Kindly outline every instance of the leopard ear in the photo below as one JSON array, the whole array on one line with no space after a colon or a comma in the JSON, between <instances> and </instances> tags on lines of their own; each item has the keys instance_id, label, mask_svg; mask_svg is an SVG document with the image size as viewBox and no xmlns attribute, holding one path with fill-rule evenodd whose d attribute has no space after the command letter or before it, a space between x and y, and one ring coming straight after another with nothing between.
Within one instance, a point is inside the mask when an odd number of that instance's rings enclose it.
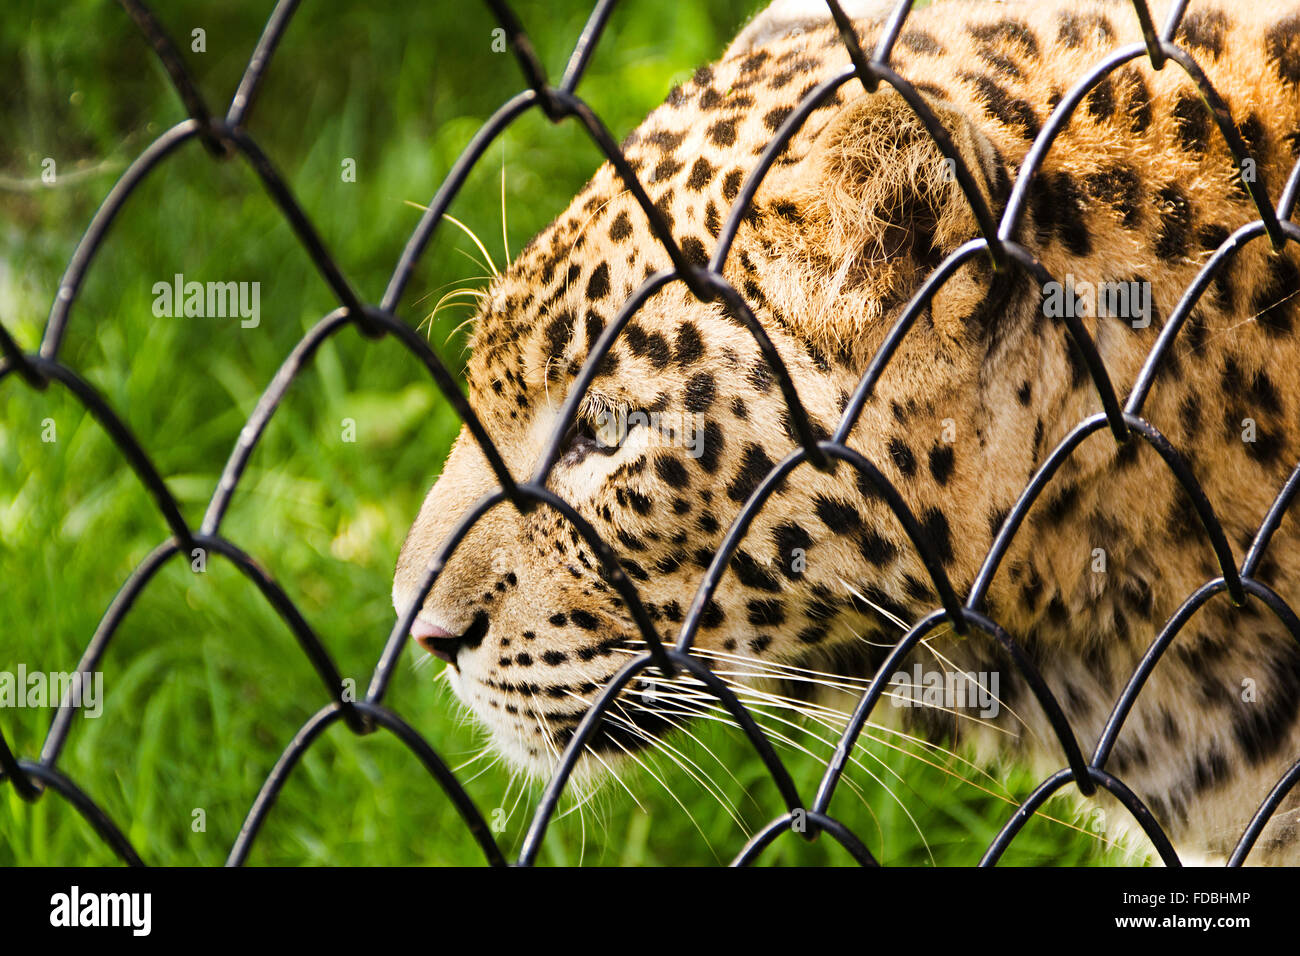
<instances>
[{"instance_id":1,"label":"leopard ear","mask_svg":"<svg viewBox=\"0 0 1300 956\"><path fill-rule=\"evenodd\" d=\"M860 336L864 327L904 304L945 257L964 242L979 235L978 221L960 184L953 161L946 158L914 110L895 90L883 89L854 99L821 131L801 161L774 169L759 194L762 247L769 251L772 282L763 284L774 294L794 331L835 348ZM1010 187L1004 166L991 143L962 111L928 95L925 100L948 135L986 204L996 213ZM987 261L981 256L951 277L932 301L931 317L938 331L960 338L974 317L985 312L989 289Z\"/></svg>"}]
</instances>

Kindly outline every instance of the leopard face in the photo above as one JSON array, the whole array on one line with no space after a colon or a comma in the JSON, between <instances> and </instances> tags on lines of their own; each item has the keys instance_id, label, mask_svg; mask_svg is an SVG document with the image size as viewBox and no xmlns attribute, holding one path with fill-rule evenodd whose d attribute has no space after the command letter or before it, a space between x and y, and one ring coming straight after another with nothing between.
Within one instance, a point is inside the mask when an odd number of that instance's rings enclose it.
<instances>
[{"instance_id":1,"label":"leopard face","mask_svg":"<svg viewBox=\"0 0 1300 956\"><path fill-rule=\"evenodd\" d=\"M558 432L564 431L547 484L612 547L664 643L673 643L725 533L774 467L798 447L793 418L773 370L740 313L724 300L701 301L678 278L647 296L599 362L570 429L559 415L595 345L641 286L672 264L640 205L607 165L490 289L476 325L468 371L470 402L515 477L531 476ZM806 117L740 216L721 274L747 303L781 359L818 439L834 434L869 364L925 279L979 229L970 205L942 154L901 95L847 81ZM967 594L1006 515L1054 447L1102 404L1078 351L1044 306L1047 291L1018 267L995 271L982 253L958 267L918 314L844 439L896 488L958 596ZM1228 232L1256 218L1225 146L1184 73L1135 61L1090 92L1043 161L1016 236L1054 278L1131 284L1149 298L1141 315L1081 317L1122 399L1183 292ZM990 584L984 607L1025 649L1091 748L1118 693L1164 620L1218 568L1188 502L1157 453L1136 439L1119 446L1102 428L1066 461L1019 531ZM449 663L453 686L516 764L549 772L595 695L645 644L591 545L562 513L542 503L523 514L506 502L470 527L423 602L412 634ZM871 677L902 630L939 605L934 580L876 484L843 461L822 471L805 461L778 483L754 518L699 620L693 652L737 681L799 666ZM1150 679L1107 766L1126 777L1168 828L1213 851L1226 822L1244 822L1299 747L1300 652L1262 607L1213 600ZM1234 546L1244 548L1300 453L1300 389L1285 375L1298 271L1293 251L1271 253L1262 240L1244 249L1198 304L1141 412L1189 457ZM892 61L934 110L995 216L1004 209L1030 144L1066 91L1109 51L1142 35L1125 5L950 3L910 16ZM759 30L671 94L623 144L630 164L689 263L706 266L757 158L804 97L850 64L834 28L808 24L772 37ZM1229 103L1275 201L1300 143L1300 19L1294 10L1226 7L1189 14L1179 36ZM463 431L411 529L397 565L393 603L404 612L439 546L497 481L471 436ZM993 641L945 634L916 654L932 665L1003 674L1001 744L1054 771L1064 763L1039 708ZM681 723L636 681L588 746L593 761L632 751ZM1296 582L1293 531L1282 525L1258 576L1289 601ZM907 715L930 734L983 741L987 735L940 710ZM1243 704L1234 689L1247 676L1265 690L1267 705ZM880 21L856 21L865 46L876 39Z\"/></svg>"}]
</instances>

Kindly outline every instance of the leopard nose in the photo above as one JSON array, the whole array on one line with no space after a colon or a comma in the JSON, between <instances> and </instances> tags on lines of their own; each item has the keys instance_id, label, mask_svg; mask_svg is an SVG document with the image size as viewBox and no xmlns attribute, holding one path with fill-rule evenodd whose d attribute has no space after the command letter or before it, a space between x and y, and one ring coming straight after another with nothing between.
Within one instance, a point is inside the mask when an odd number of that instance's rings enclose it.
<instances>
[{"instance_id":1,"label":"leopard nose","mask_svg":"<svg viewBox=\"0 0 1300 956\"><path fill-rule=\"evenodd\" d=\"M457 635L445 629L417 618L413 623L410 632L413 639L430 654L454 666L460 650L478 646L486 632L488 623L487 615L480 612L468 628L462 634Z\"/></svg>"},{"instance_id":2,"label":"leopard nose","mask_svg":"<svg viewBox=\"0 0 1300 956\"><path fill-rule=\"evenodd\" d=\"M459 650L460 641L459 637L440 627L426 623L417 618L413 623L410 632L413 639L427 652L448 663L454 663L456 655Z\"/></svg>"}]
</instances>

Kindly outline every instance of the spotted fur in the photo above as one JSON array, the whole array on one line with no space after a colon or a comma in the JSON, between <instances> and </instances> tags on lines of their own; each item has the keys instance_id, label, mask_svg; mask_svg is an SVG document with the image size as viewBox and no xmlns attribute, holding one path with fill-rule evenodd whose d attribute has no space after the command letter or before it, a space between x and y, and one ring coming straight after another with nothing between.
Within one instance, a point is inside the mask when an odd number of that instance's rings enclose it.
<instances>
[{"instance_id":1,"label":"spotted fur","mask_svg":"<svg viewBox=\"0 0 1300 956\"><path fill-rule=\"evenodd\" d=\"M897 93L848 83L809 117L770 171L741 222L724 268L780 352L820 438L829 435L882 339L928 273L979 228L934 144ZM704 571L742 504L796 443L780 388L738 314L718 303L701 303L678 281L647 299L605 358L550 482L614 548L666 643L675 640ZM1097 392L1060 322L1044 318L1039 289L1019 270L996 274L981 260L969 262L941 289L889 364L848 440L898 488L960 595L967 593L1001 523L1036 470L1078 421L1101 410ZM1127 394L1168 315L1214 249L1255 214L1216 126L1183 70L1136 59L1099 84L1080 105L1041 165L1018 237L1056 278L1150 282L1155 314L1146 330L1112 318L1082 318L1121 397ZM990 586L986 608L1041 670L1089 754L1115 701L1155 635L1188 595L1220 572L1194 511L1152 448L1136 440L1119 447L1104 429L1079 446L1035 505ZM522 515L504 504L470 529L422 607L422 622L470 637L456 656L455 686L513 761L544 773L599 688L642 646L626 606L603 579L597 558L563 517L543 506ZM753 522L704 617L695 643L704 649L870 677L906 624L938 606L930 576L882 498L846 464L826 474L806 464L783 481ZM1236 608L1221 594L1194 616L1149 678L1106 767L1130 785L1184 850L1225 855L1273 783L1300 753L1300 646L1256 599ZM1296 251L1255 240L1207 290L1165 360L1143 413L1190 461L1239 558L1300 454ZM476 328L468 374L471 401L516 476L533 472L583 360L629 295L671 261L615 171L607 165L492 287ZM1002 210L1031 142L1071 86L1111 50L1142 37L1129 3L969 3L953 0L910 15L892 61L927 97L996 214ZM803 97L849 63L835 29L816 24L744 44L676 89L623 144L631 166L689 262L706 264L750 169ZM1224 97L1274 202L1300 150L1300 6L1195 2L1176 36ZM928 666L1001 673L1004 708L992 733L937 710L906 712L924 730L1058 770L1065 762L1037 703L990 639L943 632L916 656ZM415 522L398 564L394 601L403 610L440 541L495 480L472 440L463 433ZM636 428L614 449L592 439L592 420L612 408L699 416L700 454L661 432ZM1284 519L1256 576L1298 607L1297 523ZM1294 796L1278 812L1251 860L1296 859ZM597 742L613 753L645 738L609 729ZM866 18L854 24L869 50L883 24ZM646 711L644 733L666 730Z\"/></svg>"}]
</instances>

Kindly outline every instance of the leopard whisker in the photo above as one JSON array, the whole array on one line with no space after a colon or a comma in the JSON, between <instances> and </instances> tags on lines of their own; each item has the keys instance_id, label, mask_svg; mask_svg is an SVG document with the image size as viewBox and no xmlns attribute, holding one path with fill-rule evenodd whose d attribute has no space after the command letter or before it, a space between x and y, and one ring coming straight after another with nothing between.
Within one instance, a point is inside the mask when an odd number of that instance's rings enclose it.
<instances>
[{"instance_id":1,"label":"leopard whisker","mask_svg":"<svg viewBox=\"0 0 1300 956\"><path fill-rule=\"evenodd\" d=\"M871 607L905 633L912 626L868 598L841 577L839 581L854 597ZM950 623L921 639L920 643L942 663L948 667L955 673L967 673L956 666L954 662L934 646L933 639L951 630ZM1028 732L1041 741L1041 737L1032 728L1015 710L1008 706L999 698L992 694L982 681L976 679L976 685L998 703L999 707L1004 707ZM893 646L878 644L858 634L859 640L872 646ZM994 725L985 724L990 727Z\"/></svg>"},{"instance_id":2,"label":"leopard whisker","mask_svg":"<svg viewBox=\"0 0 1300 956\"><path fill-rule=\"evenodd\" d=\"M505 148L505 144L503 140L502 149L501 190L501 221L504 257L503 261L509 263L513 260L509 248L507 221Z\"/></svg>"},{"instance_id":3,"label":"leopard whisker","mask_svg":"<svg viewBox=\"0 0 1300 956\"><path fill-rule=\"evenodd\" d=\"M577 801L574 807L578 813L580 826L579 866L585 855L586 841L586 822L584 808L590 798L594 797L599 789L599 782L594 779L570 779L570 788L566 788L566 793L576 795ZM562 759L552 731L546 719L544 710L538 704L535 692L530 692L531 705L529 712L542 732L543 741L558 766Z\"/></svg>"},{"instance_id":4,"label":"leopard whisker","mask_svg":"<svg viewBox=\"0 0 1300 956\"><path fill-rule=\"evenodd\" d=\"M464 285L468 283L491 281L492 275L475 275L462 278L453 279L430 290L413 300L412 305L418 305L435 295L452 286L458 286L462 288L476 288L476 286Z\"/></svg>"},{"instance_id":5,"label":"leopard whisker","mask_svg":"<svg viewBox=\"0 0 1300 956\"><path fill-rule=\"evenodd\" d=\"M636 754L624 746L615 737L608 738L630 759L639 766L660 785L679 807L690 821L702 838L717 862L722 862L713 845L695 817L680 798L662 778L650 768L647 761L643 760Z\"/></svg>"},{"instance_id":6,"label":"leopard whisker","mask_svg":"<svg viewBox=\"0 0 1300 956\"><path fill-rule=\"evenodd\" d=\"M1008 736L1016 736L1009 731L973 714L967 713L958 708L921 701L921 705L932 710L948 713L957 718L967 720ZM784 700L789 702L786 706L791 709L802 713L806 707L820 706L779 695ZM895 700L913 702L912 699L899 692L885 690L881 697ZM788 676L784 680L805 682L821 686L831 686L825 682L811 680L807 678ZM717 670L713 672L721 677L736 676L750 676L743 672L737 672ZM832 708L820 707L825 712L843 713ZM734 683L733 686L751 689L749 685Z\"/></svg>"},{"instance_id":7,"label":"leopard whisker","mask_svg":"<svg viewBox=\"0 0 1300 956\"><path fill-rule=\"evenodd\" d=\"M850 752L847 758L877 783L894 801L908 818L925 848L932 865L936 865L932 852L921 828L905 804L891 786ZM777 714L761 711L764 715L803 733L833 749L838 742L825 738L811 730ZM874 760L911 790L905 779L879 756L862 747L862 753ZM799 747L802 751L816 759L816 755L806 748ZM709 706L722 706L717 703Z\"/></svg>"},{"instance_id":8,"label":"leopard whisker","mask_svg":"<svg viewBox=\"0 0 1300 956\"><path fill-rule=\"evenodd\" d=\"M897 735L913 743L945 755L963 764L970 770L996 782L992 775L958 753L941 745L883 725L868 722L863 726L879 732ZM904 755L912 757L958 780L968 783L987 793L991 793L969 779L918 754L913 753L889 740L875 734L869 734L868 739ZM804 712L806 717L835 732L842 732L847 725L847 718L839 712L824 708L816 708L825 717L820 717L812 710ZM790 700L779 695L757 692L778 701L772 705L760 700L755 702L758 706L788 706L784 701ZM1018 803L1009 797L997 794L992 794L1012 804Z\"/></svg>"},{"instance_id":9,"label":"leopard whisker","mask_svg":"<svg viewBox=\"0 0 1300 956\"><path fill-rule=\"evenodd\" d=\"M584 751L598 761L610 775L628 794L639 809L643 812L648 812L632 791L608 762L603 759L597 751L588 744L584 744ZM594 797L596 791L594 787L589 796Z\"/></svg>"},{"instance_id":10,"label":"leopard whisker","mask_svg":"<svg viewBox=\"0 0 1300 956\"><path fill-rule=\"evenodd\" d=\"M939 630L921 642L941 663L945 665L954 673L960 673L969 681L968 672L959 667L948 657L930 643L930 638L940 636L951 629L951 625L945 625L943 629ZM1001 707L1006 709L1024 729L1041 742L1042 738L1017 712L989 690L977 674L974 683Z\"/></svg>"},{"instance_id":11,"label":"leopard whisker","mask_svg":"<svg viewBox=\"0 0 1300 956\"><path fill-rule=\"evenodd\" d=\"M629 698L620 698L613 702L623 715L619 720L644 739L659 747L693 777L695 776L681 761L689 762L708 781L707 785L696 777L698 783L719 800L743 831L744 826L736 815L737 811L735 806L724 794L710 775L698 763L664 740L647 733L634 722L623 707L624 703L635 706L648 713L656 712L639 704ZM614 716L611 711L607 716Z\"/></svg>"},{"instance_id":12,"label":"leopard whisker","mask_svg":"<svg viewBox=\"0 0 1300 956\"><path fill-rule=\"evenodd\" d=\"M653 711L657 716L661 717L678 731L688 737L717 762L757 809L758 804L749 791L734 773L718 755L682 722L671 719L670 713L657 709Z\"/></svg>"},{"instance_id":13,"label":"leopard whisker","mask_svg":"<svg viewBox=\"0 0 1300 956\"><path fill-rule=\"evenodd\" d=\"M1019 806L1022 801L1006 792L997 792L949 768L944 766L871 731L893 735L925 749L951 758L996 785L998 781L994 776L974 762L941 745L887 726L868 721L864 726L857 746L862 746L862 741L871 741L933 768L946 775L1010 806ZM1120 845L1100 834L1041 810L1036 814L1051 822L1096 839L1112 847ZM705 714L695 711L696 715L722 723L739 730L739 725L729 718L729 712L722 708L711 695L701 694L693 700L717 708L726 718L721 717L717 714ZM780 719L764 710L753 713L757 724L776 741L781 738L769 727L757 719L759 714ZM843 713L825 708L818 708L832 718L845 719ZM843 729L823 720L817 721L830 730ZM814 734L809 734L819 741L830 744L826 739ZM859 788L853 786L860 799L865 800ZM818 719L810 713L809 718ZM816 759L821 759L814 754L810 754ZM804 753L812 753L802 748ZM744 691L752 690L745 686ZM790 726L799 727L795 723ZM806 728L798 728L806 732Z\"/></svg>"},{"instance_id":14,"label":"leopard whisker","mask_svg":"<svg viewBox=\"0 0 1300 956\"><path fill-rule=\"evenodd\" d=\"M744 686L742 693L753 699L759 697L759 703L765 706L770 705L760 698L768 698L775 703L769 706L778 706L800 713L830 730L841 733L847 725L848 716L834 709L814 705L810 706L781 695ZM868 721L863 727L884 733L895 735L927 749L943 754L960 763L970 770L996 783L995 778L976 763L941 745L887 726ZM906 749L876 734L867 734L868 739L929 765L954 778L970 784L987 793L992 793L965 777ZM1005 801L1013 804L1017 802L1006 796L994 794Z\"/></svg>"},{"instance_id":15,"label":"leopard whisker","mask_svg":"<svg viewBox=\"0 0 1300 956\"><path fill-rule=\"evenodd\" d=\"M627 718L608 711L606 718L614 721L663 754L696 782L705 792L718 801L738 827L748 835L748 830L737 814L735 807L707 773L702 770L697 763L659 737L648 733ZM700 770L699 775L693 771L692 767Z\"/></svg>"},{"instance_id":16,"label":"leopard whisker","mask_svg":"<svg viewBox=\"0 0 1300 956\"><path fill-rule=\"evenodd\" d=\"M694 719L711 720L728 727L739 730L740 726L725 708L718 704L711 698L692 701L680 700L675 702L684 710L674 712ZM769 739L779 745L805 754L816 760L821 759L792 738L782 732L762 723L755 714L755 722ZM867 800L865 794L860 787L848 777L843 777L844 781L857 796L871 816L883 840L883 831L873 809Z\"/></svg>"},{"instance_id":17,"label":"leopard whisker","mask_svg":"<svg viewBox=\"0 0 1300 956\"><path fill-rule=\"evenodd\" d=\"M502 755L498 751L491 761L485 765L470 777L466 780L462 781L462 786L467 786L502 761ZM490 743L485 746L485 753L492 751Z\"/></svg>"},{"instance_id":18,"label":"leopard whisker","mask_svg":"<svg viewBox=\"0 0 1300 956\"><path fill-rule=\"evenodd\" d=\"M731 658L745 665L748 669L735 671L712 669L716 675L723 678L736 677L761 679L771 678L789 681L799 681L832 690L859 693L864 692L870 685L870 681L841 677L812 669L761 661L699 649L701 655ZM1011 732L973 714L921 700L922 705L978 724L999 733L1015 737ZM797 711L804 707L815 706L809 702L784 697L791 709ZM882 696L898 700L910 700L898 692L886 690ZM752 686L738 681L727 681L734 687L747 687ZM654 677L655 684L668 684L663 678ZM830 708L822 708L829 712L841 713ZM704 687L697 682L693 686Z\"/></svg>"}]
</instances>

